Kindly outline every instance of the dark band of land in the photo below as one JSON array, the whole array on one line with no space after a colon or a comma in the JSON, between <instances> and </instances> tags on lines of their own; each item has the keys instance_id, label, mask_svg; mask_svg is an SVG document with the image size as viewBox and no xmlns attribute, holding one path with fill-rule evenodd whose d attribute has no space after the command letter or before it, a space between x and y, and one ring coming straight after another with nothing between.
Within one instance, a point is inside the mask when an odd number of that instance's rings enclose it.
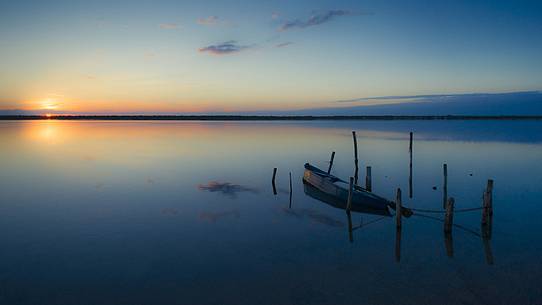
<instances>
[{"instance_id":1,"label":"dark band of land","mask_svg":"<svg viewBox=\"0 0 542 305\"><path fill-rule=\"evenodd\" d=\"M326 120L542 120L542 115L538 115L528 116L524 115L516 116L486 116L464 115L449 115L443 116L437 115L421 116L417 115L413 116L377 115L335 116L291 116L247 115L54 115L50 116L42 115L7 115L0 116L0 120L107 120L111 121L120 120L140 120L144 121L148 120L181 121L303 121Z\"/></svg>"}]
</instances>

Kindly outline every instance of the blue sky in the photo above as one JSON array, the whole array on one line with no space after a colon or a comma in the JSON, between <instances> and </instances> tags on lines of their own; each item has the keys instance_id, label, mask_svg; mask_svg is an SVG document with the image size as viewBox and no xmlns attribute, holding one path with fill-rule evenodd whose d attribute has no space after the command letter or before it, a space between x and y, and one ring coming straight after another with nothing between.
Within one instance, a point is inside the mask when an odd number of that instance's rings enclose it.
<instances>
[{"instance_id":1,"label":"blue sky","mask_svg":"<svg viewBox=\"0 0 542 305\"><path fill-rule=\"evenodd\" d=\"M380 96L472 93L480 92L489 93L542 90L542 3L538 1L207 1L29 1L13 2L3 1L0 5L0 109L40 109L60 111L107 112L158 111L162 112L249 111L335 107L334 101ZM357 101L361 104L388 102L377 99Z\"/></svg>"}]
</instances>

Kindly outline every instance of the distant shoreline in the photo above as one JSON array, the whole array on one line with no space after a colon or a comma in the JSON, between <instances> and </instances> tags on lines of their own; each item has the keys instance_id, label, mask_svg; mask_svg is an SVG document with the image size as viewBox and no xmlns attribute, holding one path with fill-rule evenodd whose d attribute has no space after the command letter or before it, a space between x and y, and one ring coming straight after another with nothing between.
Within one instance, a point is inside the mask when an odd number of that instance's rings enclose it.
<instances>
[{"instance_id":1,"label":"distant shoreline","mask_svg":"<svg viewBox=\"0 0 542 305\"><path fill-rule=\"evenodd\" d=\"M50 116L42 115L6 115L0 116L0 120L94 120L117 121L149 121L153 120L164 121L316 121L321 120L325 121L370 120L468 120L542 120L542 115L528 116L523 115L519 116L487 116L465 115L448 115L444 116L434 115L416 115L412 116L406 115L366 115L344 116L290 116L268 115L54 115Z\"/></svg>"}]
</instances>

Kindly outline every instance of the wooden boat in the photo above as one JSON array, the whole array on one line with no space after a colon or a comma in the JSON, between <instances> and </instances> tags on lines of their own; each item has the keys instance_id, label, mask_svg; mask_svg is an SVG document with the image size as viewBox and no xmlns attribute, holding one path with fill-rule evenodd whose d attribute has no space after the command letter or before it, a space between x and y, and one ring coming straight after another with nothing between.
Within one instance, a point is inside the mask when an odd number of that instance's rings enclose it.
<instances>
[{"instance_id":1,"label":"wooden boat","mask_svg":"<svg viewBox=\"0 0 542 305\"><path fill-rule=\"evenodd\" d=\"M305 185L305 191L308 195L338 208L345 209L347 204L349 183L343 180L306 163L303 181ZM395 203L368 191L356 185L352 197L352 202L351 211L384 215L391 215L388 208L394 208Z\"/></svg>"}]
</instances>

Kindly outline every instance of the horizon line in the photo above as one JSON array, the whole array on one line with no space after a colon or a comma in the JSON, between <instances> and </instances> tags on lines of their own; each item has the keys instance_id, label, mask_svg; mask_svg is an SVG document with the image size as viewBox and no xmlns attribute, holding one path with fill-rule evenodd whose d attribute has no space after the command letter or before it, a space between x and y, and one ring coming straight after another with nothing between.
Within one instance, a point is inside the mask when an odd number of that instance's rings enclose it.
<instances>
[{"instance_id":1,"label":"horizon line","mask_svg":"<svg viewBox=\"0 0 542 305\"><path fill-rule=\"evenodd\" d=\"M229 115L224 115L0 115L0 121L17 120L15 121L36 120L86 120L93 121L97 120L112 121L150 121L154 120L173 121L284 121L340 120L542 120L542 115Z\"/></svg>"}]
</instances>

